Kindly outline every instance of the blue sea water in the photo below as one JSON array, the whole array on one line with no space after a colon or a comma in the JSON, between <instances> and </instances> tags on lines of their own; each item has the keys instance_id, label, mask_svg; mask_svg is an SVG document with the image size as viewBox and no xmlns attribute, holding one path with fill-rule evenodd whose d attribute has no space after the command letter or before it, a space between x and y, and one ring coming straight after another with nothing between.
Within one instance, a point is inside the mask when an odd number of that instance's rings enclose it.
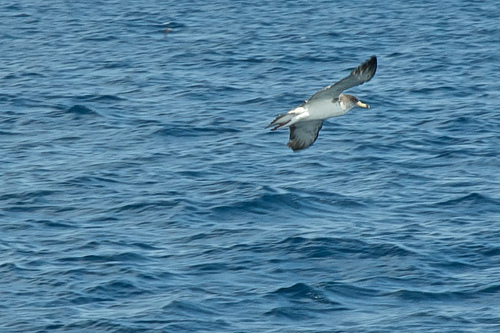
<instances>
[{"instance_id":1,"label":"blue sea water","mask_svg":"<svg viewBox=\"0 0 500 333\"><path fill-rule=\"evenodd\" d=\"M261 1L10 1L0 1L0 332L500 332L500 29L498 1ZM316 144L297 154L286 148L288 132L263 129L278 114L290 110L321 88L340 79L374 53L380 64L373 80L350 91L373 107L369 110L357 109L326 122Z\"/></svg>"}]
</instances>

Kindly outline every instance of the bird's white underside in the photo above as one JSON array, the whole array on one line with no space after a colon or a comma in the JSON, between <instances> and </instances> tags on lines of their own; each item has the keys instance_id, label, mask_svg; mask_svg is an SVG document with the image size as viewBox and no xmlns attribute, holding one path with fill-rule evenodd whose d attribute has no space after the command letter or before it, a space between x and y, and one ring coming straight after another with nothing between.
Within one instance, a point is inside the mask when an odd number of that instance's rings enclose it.
<instances>
[{"instance_id":1,"label":"bird's white underside","mask_svg":"<svg viewBox=\"0 0 500 333\"><path fill-rule=\"evenodd\" d=\"M288 126L292 125L298 122L313 120L322 120L327 119L333 117L340 116L346 113L349 109L344 109L341 105L338 100L333 101L329 100L317 100L298 107L289 111L289 114L295 114Z\"/></svg>"}]
</instances>

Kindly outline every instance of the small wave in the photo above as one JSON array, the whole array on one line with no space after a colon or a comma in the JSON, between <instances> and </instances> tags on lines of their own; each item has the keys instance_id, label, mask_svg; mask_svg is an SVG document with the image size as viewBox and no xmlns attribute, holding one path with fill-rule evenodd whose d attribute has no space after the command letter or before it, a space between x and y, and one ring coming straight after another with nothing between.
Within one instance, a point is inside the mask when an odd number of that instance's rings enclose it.
<instances>
[{"instance_id":1,"label":"small wave","mask_svg":"<svg viewBox=\"0 0 500 333\"><path fill-rule=\"evenodd\" d=\"M124 325L115 321L117 320L109 319L78 319L64 325L63 331L87 331L110 332L132 332L137 330L133 329L130 325ZM60 326L52 324L43 327L43 329L39 332L43 332L52 331Z\"/></svg>"},{"instance_id":2,"label":"small wave","mask_svg":"<svg viewBox=\"0 0 500 333\"><path fill-rule=\"evenodd\" d=\"M211 211L215 214L227 214L232 215L233 212L251 212L264 215L269 214L269 211L286 210L290 213L299 211L303 203L298 196L291 194L263 194L263 195L238 202L231 202L212 207Z\"/></svg>"},{"instance_id":3,"label":"small wave","mask_svg":"<svg viewBox=\"0 0 500 333\"><path fill-rule=\"evenodd\" d=\"M11 4L13 5L9 5L5 7L4 6L4 10L9 11L20 11L24 9L23 6L22 6L18 4ZM25 13L20 13L22 14L17 14L17 16L23 17L27 17L31 16Z\"/></svg>"},{"instance_id":4,"label":"small wave","mask_svg":"<svg viewBox=\"0 0 500 333\"><path fill-rule=\"evenodd\" d=\"M263 314L269 316L280 318L284 318L294 320L306 320L315 318L314 314L306 309L299 309L289 306L291 307L277 307Z\"/></svg>"},{"instance_id":5,"label":"small wave","mask_svg":"<svg viewBox=\"0 0 500 333\"><path fill-rule=\"evenodd\" d=\"M441 291L437 292L418 290L414 290L403 289L396 291L389 294L405 301L427 301L431 300L442 301L450 301L463 300L468 299L473 297L475 293L474 292L454 291Z\"/></svg>"},{"instance_id":6,"label":"small wave","mask_svg":"<svg viewBox=\"0 0 500 333\"><path fill-rule=\"evenodd\" d=\"M274 293L280 295L286 295L294 297L303 297L313 291L313 288L304 283L297 283L289 287L285 287L277 289Z\"/></svg>"},{"instance_id":7,"label":"small wave","mask_svg":"<svg viewBox=\"0 0 500 333\"><path fill-rule=\"evenodd\" d=\"M289 287L282 287L266 295L266 298L279 304L286 304L273 308L265 313L265 315L296 320L314 318L318 316L318 314L327 312L347 310L347 309L343 304L330 299L318 290L305 283L297 283Z\"/></svg>"},{"instance_id":8,"label":"small wave","mask_svg":"<svg viewBox=\"0 0 500 333\"><path fill-rule=\"evenodd\" d=\"M45 226L52 228L58 228L66 230L70 228L76 228L74 225L74 224L58 221L50 220L41 220L36 222L44 225Z\"/></svg>"},{"instance_id":9,"label":"small wave","mask_svg":"<svg viewBox=\"0 0 500 333\"><path fill-rule=\"evenodd\" d=\"M117 213L121 213L131 211L136 212L146 212L150 210L158 209L159 207L166 208L170 208L175 207L182 204L182 200L178 199L164 199L164 200L137 202L133 202L124 204L120 206L112 208L112 212L113 211Z\"/></svg>"},{"instance_id":10,"label":"small wave","mask_svg":"<svg viewBox=\"0 0 500 333\"><path fill-rule=\"evenodd\" d=\"M218 127L208 126L208 127L179 125L171 125L173 126L163 128L153 132L153 135L158 135L164 137L200 137L205 136L209 134L216 134L237 133L241 131L231 127Z\"/></svg>"},{"instance_id":11,"label":"small wave","mask_svg":"<svg viewBox=\"0 0 500 333\"><path fill-rule=\"evenodd\" d=\"M457 90L457 88L453 86L441 86L437 87L433 87L417 88L413 88L409 90L412 93L420 95L424 95L426 96L431 95L435 93L448 93L453 92Z\"/></svg>"},{"instance_id":12,"label":"small wave","mask_svg":"<svg viewBox=\"0 0 500 333\"><path fill-rule=\"evenodd\" d=\"M337 282L328 282L323 285L326 293L331 293L337 297L340 298L352 300L353 299L361 299L365 300L369 298L377 297L381 295L380 290L371 288L362 287L357 284Z\"/></svg>"},{"instance_id":13,"label":"small wave","mask_svg":"<svg viewBox=\"0 0 500 333\"><path fill-rule=\"evenodd\" d=\"M156 24L152 25L155 26L165 28L175 29L182 28L186 27L186 25L182 23L173 21L170 21L158 24Z\"/></svg>"},{"instance_id":14,"label":"small wave","mask_svg":"<svg viewBox=\"0 0 500 333\"><path fill-rule=\"evenodd\" d=\"M344 257L372 258L389 257L404 257L414 255L413 251L394 244L381 243L379 244L371 244L358 239L323 237L309 239L302 237L288 237L279 244L294 251L298 251L303 256L307 258Z\"/></svg>"},{"instance_id":15,"label":"small wave","mask_svg":"<svg viewBox=\"0 0 500 333\"><path fill-rule=\"evenodd\" d=\"M89 255L68 257L60 258L59 261L64 262L70 262L93 263L106 263L110 264L123 262L134 263L146 261L150 261L147 257L131 252L126 252L110 255Z\"/></svg>"},{"instance_id":16,"label":"small wave","mask_svg":"<svg viewBox=\"0 0 500 333\"><path fill-rule=\"evenodd\" d=\"M497 284L490 285L480 289L475 292L477 293L483 293L497 295L500 293L500 283L495 283Z\"/></svg>"},{"instance_id":17,"label":"small wave","mask_svg":"<svg viewBox=\"0 0 500 333\"><path fill-rule=\"evenodd\" d=\"M101 283L95 286L87 288L85 291L86 297L93 297L114 298L112 299L148 294L152 291L148 291L141 288L129 280L121 279L117 280L109 281L105 283Z\"/></svg>"},{"instance_id":18,"label":"small wave","mask_svg":"<svg viewBox=\"0 0 500 333\"><path fill-rule=\"evenodd\" d=\"M298 299L309 300L315 302L328 304L337 306L343 304L331 300L318 290L304 283L297 283L289 287L282 287L271 293L272 294L286 297L292 300L300 300Z\"/></svg>"},{"instance_id":19,"label":"small wave","mask_svg":"<svg viewBox=\"0 0 500 333\"><path fill-rule=\"evenodd\" d=\"M10 274L14 273L21 274L28 274L26 273L32 271L37 271L37 269L31 268L21 267L18 263L10 262L7 262L0 264L0 272L3 274Z\"/></svg>"},{"instance_id":20,"label":"small wave","mask_svg":"<svg viewBox=\"0 0 500 333\"><path fill-rule=\"evenodd\" d=\"M109 34L108 35L98 36L100 35L89 37L90 36L86 36L80 39L83 42L107 42L120 39L115 35Z\"/></svg>"},{"instance_id":21,"label":"small wave","mask_svg":"<svg viewBox=\"0 0 500 333\"><path fill-rule=\"evenodd\" d=\"M58 307L65 306L69 303L72 305L82 305L95 303L106 302L110 302L115 301L115 298L108 296L83 296L79 295L81 296L76 296L71 299L70 302L66 302L62 299L57 300L48 304L47 305L47 306L52 307Z\"/></svg>"},{"instance_id":22,"label":"small wave","mask_svg":"<svg viewBox=\"0 0 500 333\"><path fill-rule=\"evenodd\" d=\"M219 262L220 263L207 263L192 265L189 268L194 270L199 274L203 273L204 274L212 272L213 273L228 271L230 270L228 264Z\"/></svg>"},{"instance_id":23,"label":"small wave","mask_svg":"<svg viewBox=\"0 0 500 333\"><path fill-rule=\"evenodd\" d=\"M99 115L97 112L83 105L80 105L76 104L78 105L74 105L65 111L67 112L65 113L77 115L79 116L82 115L84 116L89 115L89 116L94 115Z\"/></svg>"},{"instance_id":24,"label":"small wave","mask_svg":"<svg viewBox=\"0 0 500 333\"><path fill-rule=\"evenodd\" d=\"M482 208L490 209L494 211L500 211L500 201L479 193L474 192L466 195L436 203L437 206L442 207L464 207L473 208L477 209Z\"/></svg>"},{"instance_id":25,"label":"small wave","mask_svg":"<svg viewBox=\"0 0 500 333\"><path fill-rule=\"evenodd\" d=\"M246 193L243 195L231 197L231 199L215 205L211 209L211 214L215 214L219 218L225 215L230 216L235 213L239 215L252 213L262 215L266 215L287 216L291 218L295 216L315 218L321 218L326 214L330 214L334 212L339 212L344 213L346 210L357 209L365 205L354 198L352 198L330 193L325 196L320 193L309 191L288 190L283 192L277 192L268 189L261 193Z\"/></svg>"},{"instance_id":26,"label":"small wave","mask_svg":"<svg viewBox=\"0 0 500 333\"><path fill-rule=\"evenodd\" d=\"M211 307L203 306L198 303L196 303L185 301L174 300L167 305L162 308L162 310L178 314L185 314L189 316L197 316L201 314L204 315L215 315L218 313Z\"/></svg>"},{"instance_id":27,"label":"small wave","mask_svg":"<svg viewBox=\"0 0 500 333\"><path fill-rule=\"evenodd\" d=\"M99 95L88 99L90 100L88 101L94 101L92 102L99 101L121 101L125 100L125 98L114 95Z\"/></svg>"}]
</instances>

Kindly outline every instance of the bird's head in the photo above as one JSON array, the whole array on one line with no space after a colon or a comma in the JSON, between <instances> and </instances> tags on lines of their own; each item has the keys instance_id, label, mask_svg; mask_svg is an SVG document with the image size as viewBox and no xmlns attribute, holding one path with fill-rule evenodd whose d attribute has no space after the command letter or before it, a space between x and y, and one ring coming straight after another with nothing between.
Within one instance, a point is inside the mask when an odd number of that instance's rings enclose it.
<instances>
[{"instance_id":1,"label":"bird's head","mask_svg":"<svg viewBox=\"0 0 500 333\"><path fill-rule=\"evenodd\" d=\"M346 94L343 94L339 96L340 102L343 108L347 110L349 110L355 107L359 107L368 109L371 107L367 104L362 102L355 96Z\"/></svg>"}]
</instances>

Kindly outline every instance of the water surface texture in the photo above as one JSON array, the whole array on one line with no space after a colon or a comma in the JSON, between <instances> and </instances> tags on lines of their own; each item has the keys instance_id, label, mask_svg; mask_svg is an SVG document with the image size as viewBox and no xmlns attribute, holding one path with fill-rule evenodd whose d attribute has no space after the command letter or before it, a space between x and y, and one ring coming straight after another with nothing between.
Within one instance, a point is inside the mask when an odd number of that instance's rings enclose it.
<instances>
[{"instance_id":1,"label":"water surface texture","mask_svg":"<svg viewBox=\"0 0 500 333\"><path fill-rule=\"evenodd\" d=\"M1 1L0 5L0 332L500 332L500 33L498 1L274 1ZM380 63L374 80L349 91L371 105L371 110L353 109L348 115L327 121L316 144L297 154L287 148L288 131L270 132L263 128L279 113L286 112L323 87L336 81L375 53Z\"/></svg>"}]
</instances>

